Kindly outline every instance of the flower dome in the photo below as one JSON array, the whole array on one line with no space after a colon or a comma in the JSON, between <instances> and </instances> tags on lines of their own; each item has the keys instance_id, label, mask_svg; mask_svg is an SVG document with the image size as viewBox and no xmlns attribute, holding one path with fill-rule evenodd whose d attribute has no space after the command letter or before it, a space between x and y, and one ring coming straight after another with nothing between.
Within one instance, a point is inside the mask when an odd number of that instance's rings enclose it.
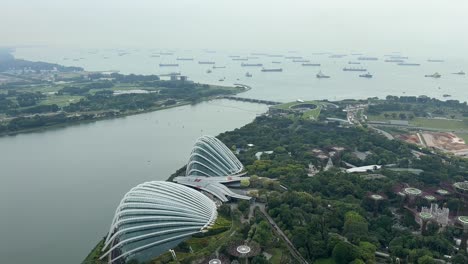
<instances>
[{"instance_id":1,"label":"flower dome","mask_svg":"<svg viewBox=\"0 0 468 264\"><path fill-rule=\"evenodd\" d=\"M170 182L160 181L153 181L141 184L133 188L124 196L116 210L109 232L106 238L101 259L107 259L109 263L123 263L132 259L136 259L141 262L150 260L171 249L190 236L199 232L213 224L217 217L216 204L200 192L185 186Z\"/></svg>"},{"instance_id":2,"label":"flower dome","mask_svg":"<svg viewBox=\"0 0 468 264\"><path fill-rule=\"evenodd\" d=\"M244 168L242 164L230 149L219 140L217 138L210 136L203 136L197 140L192 150L186 170L186 176L200 176L213 177L234 175L240 173Z\"/></svg>"}]
</instances>

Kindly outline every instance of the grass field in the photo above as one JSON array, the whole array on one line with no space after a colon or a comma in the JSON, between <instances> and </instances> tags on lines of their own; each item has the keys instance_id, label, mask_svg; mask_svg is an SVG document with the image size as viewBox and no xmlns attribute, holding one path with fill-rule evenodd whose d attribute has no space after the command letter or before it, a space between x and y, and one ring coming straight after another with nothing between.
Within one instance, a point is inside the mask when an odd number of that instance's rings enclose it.
<instances>
[{"instance_id":1,"label":"grass field","mask_svg":"<svg viewBox=\"0 0 468 264\"><path fill-rule=\"evenodd\" d=\"M369 115L367 116L369 121L382 121L395 120L399 120L398 114L399 115L400 113L404 113L408 116L410 114L412 114L412 112L398 111L388 111L379 115ZM392 117L392 113L394 113L396 114L396 118ZM387 118L383 115L386 114L389 116Z\"/></svg>"},{"instance_id":2,"label":"grass field","mask_svg":"<svg viewBox=\"0 0 468 264\"><path fill-rule=\"evenodd\" d=\"M468 120L460 121L455 120L439 119L414 118L416 119L410 121L410 124L414 126L431 128L449 130L468 129Z\"/></svg>"},{"instance_id":3,"label":"grass field","mask_svg":"<svg viewBox=\"0 0 468 264\"><path fill-rule=\"evenodd\" d=\"M278 248L274 248L266 250L268 251L267 252L273 255L272 256L268 263L279 264L280 264L282 255L282 250Z\"/></svg>"},{"instance_id":4,"label":"grass field","mask_svg":"<svg viewBox=\"0 0 468 264\"><path fill-rule=\"evenodd\" d=\"M312 104L318 106L314 109L312 109L303 113L302 118L307 119L317 119L319 116L322 108L326 103L321 102L317 101L306 101L302 102L291 102L273 106L271 108L275 109L288 110L293 110L291 109L293 106L297 106L303 104Z\"/></svg>"}]
</instances>

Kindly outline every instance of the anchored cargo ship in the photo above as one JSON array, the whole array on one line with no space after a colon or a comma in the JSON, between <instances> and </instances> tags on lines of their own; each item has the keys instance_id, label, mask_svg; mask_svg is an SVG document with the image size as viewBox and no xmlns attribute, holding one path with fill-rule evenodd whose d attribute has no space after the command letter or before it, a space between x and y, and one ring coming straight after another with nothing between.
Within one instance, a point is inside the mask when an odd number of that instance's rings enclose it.
<instances>
[{"instance_id":1,"label":"anchored cargo ship","mask_svg":"<svg viewBox=\"0 0 468 264\"><path fill-rule=\"evenodd\" d=\"M374 76L368 72L365 74L358 75L360 76L358 77L367 78L371 78Z\"/></svg>"},{"instance_id":2,"label":"anchored cargo ship","mask_svg":"<svg viewBox=\"0 0 468 264\"><path fill-rule=\"evenodd\" d=\"M374 57L358 57L358 60L377 60L380 58Z\"/></svg>"},{"instance_id":3,"label":"anchored cargo ship","mask_svg":"<svg viewBox=\"0 0 468 264\"><path fill-rule=\"evenodd\" d=\"M321 64L315 63L303 63L302 66L321 66Z\"/></svg>"},{"instance_id":4,"label":"anchored cargo ship","mask_svg":"<svg viewBox=\"0 0 468 264\"><path fill-rule=\"evenodd\" d=\"M212 65L216 63L215 62L209 61L199 61L198 64L208 64Z\"/></svg>"},{"instance_id":5,"label":"anchored cargo ship","mask_svg":"<svg viewBox=\"0 0 468 264\"><path fill-rule=\"evenodd\" d=\"M399 63L396 65L405 66L420 66L420 64L416 63Z\"/></svg>"},{"instance_id":6,"label":"anchored cargo ship","mask_svg":"<svg viewBox=\"0 0 468 264\"><path fill-rule=\"evenodd\" d=\"M301 59L294 59L293 62L297 62L304 63L311 62L309 60Z\"/></svg>"},{"instance_id":7,"label":"anchored cargo ship","mask_svg":"<svg viewBox=\"0 0 468 264\"><path fill-rule=\"evenodd\" d=\"M260 67L264 65L260 63L254 64L242 63L241 66L244 67Z\"/></svg>"},{"instance_id":8,"label":"anchored cargo ship","mask_svg":"<svg viewBox=\"0 0 468 264\"><path fill-rule=\"evenodd\" d=\"M195 59L191 58L177 58L178 61L192 61Z\"/></svg>"},{"instance_id":9,"label":"anchored cargo ship","mask_svg":"<svg viewBox=\"0 0 468 264\"><path fill-rule=\"evenodd\" d=\"M465 72L464 71L460 71L452 74L461 75L465 75Z\"/></svg>"},{"instance_id":10,"label":"anchored cargo ship","mask_svg":"<svg viewBox=\"0 0 468 264\"><path fill-rule=\"evenodd\" d=\"M388 59L384 61L387 62L391 62L400 63L404 62L404 60L398 59Z\"/></svg>"},{"instance_id":11,"label":"anchored cargo ship","mask_svg":"<svg viewBox=\"0 0 468 264\"><path fill-rule=\"evenodd\" d=\"M345 67L344 69L343 67L343 71L357 71L362 72L367 71L367 69L361 68L349 68Z\"/></svg>"},{"instance_id":12,"label":"anchored cargo ship","mask_svg":"<svg viewBox=\"0 0 468 264\"><path fill-rule=\"evenodd\" d=\"M214 66L211 68L216 69L226 68L226 66Z\"/></svg>"},{"instance_id":13,"label":"anchored cargo ship","mask_svg":"<svg viewBox=\"0 0 468 264\"><path fill-rule=\"evenodd\" d=\"M231 60L236 61L246 61L249 59L245 58L234 58Z\"/></svg>"},{"instance_id":14,"label":"anchored cargo ship","mask_svg":"<svg viewBox=\"0 0 468 264\"><path fill-rule=\"evenodd\" d=\"M159 64L160 67L175 67L179 66L179 64Z\"/></svg>"},{"instance_id":15,"label":"anchored cargo ship","mask_svg":"<svg viewBox=\"0 0 468 264\"><path fill-rule=\"evenodd\" d=\"M348 64L361 64L361 62L357 62L349 61Z\"/></svg>"},{"instance_id":16,"label":"anchored cargo ship","mask_svg":"<svg viewBox=\"0 0 468 264\"><path fill-rule=\"evenodd\" d=\"M285 59L294 59L292 60L297 59L302 59L302 57L298 56L287 56L289 57L285 57Z\"/></svg>"},{"instance_id":17,"label":"anchored cargo ship","mask_svg":"<svg viewBox=\"0 0 468 264\"><path fill-rule=\"evenodd\" d=\"M267 69L269 68L264 68L260 71L265 72L281 72L284 70L281 68L273 68Z\"/></svg>"},{"instance_id":18,"label":"anchored cargo ship","mask_svg":"<svg viewBox=\"0 0 468 264\"><path fill-rule=\"evenodd\" d=\"M426 61L431 62L444 62L444 60L436 59L429 59Z\"/></svg>"}]
</instances>

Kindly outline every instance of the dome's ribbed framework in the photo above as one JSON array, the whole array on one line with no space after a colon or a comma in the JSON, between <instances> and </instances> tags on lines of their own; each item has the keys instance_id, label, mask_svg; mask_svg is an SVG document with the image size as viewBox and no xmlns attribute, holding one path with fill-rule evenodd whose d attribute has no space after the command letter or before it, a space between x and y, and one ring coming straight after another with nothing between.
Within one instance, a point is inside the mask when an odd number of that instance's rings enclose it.
<instances>
[{"instance_id":1,"label":"dome's ribbed framework","mask_svg":"<svg viewBox=\"0 0 468 264\"><path fill-rule=\"evenodd\" d=\"M241 172L244 168L242 164L230 149L219 140L212 136L201 136L196 142L190 156L186 171L186 176L204 176L213 177L233 175Z\"/></svg>"},{"instance_id":2,"label":"dome's ribbed framework","mask_svg":"<svg viewBox=\"0 0 468 264\"><path fill-rule=\"evenodd\" d=\"M109 263L121 262L131 258L135 258L141 261L146 261L161 254L176 245L189 236L196 233L213 224L217 216L216 206L214 202L198 191L175 183L162 181L154 181L141 184L133 188L124 196L116 210L103 250L102 259L110 259Z\"/></svg>"}]
</instances>

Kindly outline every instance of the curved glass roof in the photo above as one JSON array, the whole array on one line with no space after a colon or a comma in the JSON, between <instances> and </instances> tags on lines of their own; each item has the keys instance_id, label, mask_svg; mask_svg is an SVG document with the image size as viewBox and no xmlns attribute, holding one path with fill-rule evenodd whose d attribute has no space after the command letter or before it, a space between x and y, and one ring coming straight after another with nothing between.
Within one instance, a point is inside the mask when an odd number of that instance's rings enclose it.
<instances>
[{"instance_id":1,"label":"curved glass roof","mask_svg":"<svg viewBox=\"0 0 468 264\"><path fill-rule=\"evenodd\" d=\"M201 136L196 142L192 150L186 170L186 176L202 176L213 177L233 175L241 172L244 168L242 164L230 149L219 140L212 136Z\"/></svg>"},{"instance_id":2,"label":"curved glass roof","mask_svg":"<svg viewBox=\"0 0 468 264\"><path fill-rule=\"evenodd\" d=\"M141 184L133 188L124 196L116 210L109 232L106 238L101 259L108 259L110 264L129 260L134 258L140 261L147 261L174 247L189 236L199 232L213 224L217 216L216 206L214 202L200 192L185 186L171 182L159 181L154 181Z\"/></svg>"}]
</instances>

